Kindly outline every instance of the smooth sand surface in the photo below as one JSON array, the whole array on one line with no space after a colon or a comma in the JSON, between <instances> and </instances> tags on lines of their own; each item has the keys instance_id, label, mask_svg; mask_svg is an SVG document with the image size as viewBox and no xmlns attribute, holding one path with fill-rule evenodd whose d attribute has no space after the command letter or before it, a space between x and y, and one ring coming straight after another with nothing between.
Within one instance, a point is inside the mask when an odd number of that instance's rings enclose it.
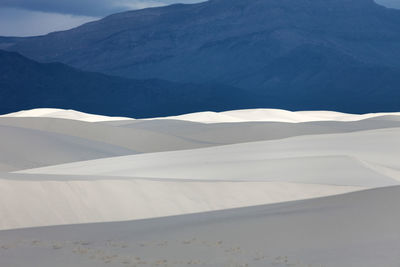
<instances>
[{"instance_id":1,"label":"smooth sand surface","mask_svg":"<svg viewBox=\"0 0 400 267\"><path fill-rule=\"evenodd\" d=\"M0 125L0 171L13 171L17 170L64 163L122 155L127 155L137 153L134 151L123 147L72 136L61 134L16 127Z\"/></svg>"},{"instance_id":2,"label":"smooth sand surface","mask_svg":"<svg viewBox=\"0 0 400 267\"><path fill-rule=\"evenodd\" d=\"M400 116L389 116L387 117L380 117L352 122L325 121L319 122L292 123L282 122L249 122L227 123L218 123L208 124L191 122L179 120L149 120L121 121L109 122L115 126L119 126L128 128L146 130L189 139L210 144L218 145L279 139L303 135L312 135L321 134L342 133L378 129L400 127Z\"/></svg>"},{"instance_id":3,"label":"smooth sand surface","mask_svg":"<svg viewBox=\"0 0 400 267\"><path fill-rule=\"evenodd\" d=\"M102 143L132 151L132 153L118 153L110 155L120 155L189 149L239 143L278 139L296 136L351 132L396 127L400 127L400 120L395 120L396 116L382 117L353 122L316 122L300 123L264 122L223 123L215 124L208 124L174 120L145 120L104 122L96 123L65 119L53 118L36 118L4 117L0 118L0 125L7 127L21 128L65 136L69 136L70 139L76 138L83 139L88 142ZM0 162L0 170L7 171L45 166L50 164L30 165L26 163L25 157L21 156L21 163L14 157L11 163ZM1 142L12 145L16 141L11 134L3 134L0 132ZM31 139L27 138L22 141L26 144L23 149L37 151L40 147L34 145ZM86 159L81 157L76 159L72 158L61 161L50 161L54 164L71 162ZM46 153L49 158L59 158L57 154ZM26 153L16 146L14 153ZM63 151L60 146L56 151ZM100 157L89 157L88 159Z\"/></svg>"},{"instance_id":4,"label":"smooth sand surface","mask_svg":"<svg viewBox=\"0 0 400 267\"><path fill-rule=\"evenodd\" d=\"M178 151L149 153L78 162L20 171L0 176L2 192L0 194L3 203L10 203L16 196L21 195L17 206L4 205L2 213L8 215L2 221L2 229L9 229L36 226L129 220L175 215L305 199L338 194L370 188L400 185L400 138L400 127L348 133L301 136L283 139ZM51 200L45 205L41 204L47 200Z\"/></svg>"},{"instance_id":5,"label":"smooth sand surface","mask_svg":"<svg viewBox=\"0 0 400 267\"><path fill-rule=\"evenodd\" d=\"M325 198L199 214L129 222L63 226L6 231L0 231L0 266L24 266L59 267L82 266L88 267L101 266L229 266L284 267L290 266L325 267L397 267L400 261L399 249L400 245L400 214L398 204L400 200L400 187L390 187Z\"/></svg>"},{"instance_id":6,"label":"smooth sand surface","mask_svg":"<svg viewBox=\"0 0 400 267\"><path fill-rule=\"evenodd\" d=\"M332 112L291 112L279 110L248 110L211 113L190 114L177 117L146 120L107 117L53 109L40 109L0 117L0 266L36 266L40 267L67 266L263 266L309 266L355 267L397 266L400 262L399 200L400 192L400 118L398 113L355 115ZM342 194L380 187L371 191ZM21 228L47 226L42 228L23 229Z\"/></svg>"},{"instance_id":7,"label":"smooth sand surface","mask_svg":"<svg viewBox=\"0 0 400 267\"><path fill-rule=\"evenodd\" d=\"M258 121L279 122L288 122L293 123L317 121L356 121L383 116L400 116L400 112L384 113L374 113L358 115L331 111L291 111L276 109L246 109L242 110L237 110L221 112L200 112L176 116L172 116L160 118L151 118L151 120L155 119L180 120L207 123L238 122ZM40 108L36 109L21 111L0 116L1 117L36 117L59 118L92 122L127 120L134 120L134 119L123 117L113 117L90 114L72 110L68 110L49 108Z\"/></svg>"},{"instance_id":8,"label":"smooth sand surface","mask_svg":"<svg viewBox=\"0 0 400 267\"><path fill-rule=\"evenodd\" d=\"M383 116L400 116L400 112L396 113L374 113L358 115L359 114L352 114L330 111L299 111L295 112L277 109L248 109L246 110L237 110L221 112L201 112L161 118L155 118L158 119L170 119L206 123L240 122L257 121L280 122L298 123L300 122L323 121L357 121L365 119Z\"/></svg>"},{"instance_id":9,"label":"smooth sand surface","mask_svg":"<svg viewBox=\"0 0 400 267\"><path fill-rule=\"evenodd\" d=\"M334 134L302 136L278 140L255 142L190 150L142 154L79 162L21 171L20 173L118 176L158 178L216 180L248 180L279 181L341 185L364 186L383 186L392 185L400 181L397 171L400 170L400 128L392 128L343 134ZM389 171L382 172L382 168Z\"/></svg>"},{"instance_id":10,"label":"smooth sand surface","mask_svg":"<svg viewBox=\"0 0 400 267\"><path fill-rule=\"evenodd\" d=\"M57 118L75 120L90 122L110 121L125 120L131 120L130 118L122 117L114 117L98 115L85 113L73 110L58 109L52 108L39 108L35 109L27 110L6 114L1 116L0 117L23 117L27 118L32 117Z\"/></svg>"},{"instance_id":11,"label":"smooth sand surface","mask_svg":"<svg viewBox=\"0 0 400 267\"><path fill-rule=\"evenodd\" d=\"M204 147L214 145L203 142L161 133L162 132L151 131L143 129L135 129L123 128L101 123L93 123L74 120L51 118L42 118L0 118L0 125L31 129L72 136L121 147L140 153L164 151Z\"/></svg>"},{"instance_id":12,"label":"smooth sand surface","mask_svg":"<svg viewBox=\"0 0 400 267\"><path fill-rule=\"evenodd\" d=\"M169 179L132 179L117 177L33 175L0 174L0 213L2 217L0 221L0 230L39 226L132 220L211 211L296 200L343 193L360 190L365 187L353 186L340 186L283 182L191 181L185 181Z\"/></svg>"}]
</instances>

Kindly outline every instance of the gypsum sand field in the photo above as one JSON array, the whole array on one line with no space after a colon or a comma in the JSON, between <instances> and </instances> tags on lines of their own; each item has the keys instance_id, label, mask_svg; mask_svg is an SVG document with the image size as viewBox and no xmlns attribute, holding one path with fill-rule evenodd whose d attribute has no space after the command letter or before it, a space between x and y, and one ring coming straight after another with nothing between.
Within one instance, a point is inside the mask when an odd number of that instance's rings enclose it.
<instances>
[{"instance_id":1,"label":"gypsum sand field","mask_svg":"<svg viewBox=\"0 0 400 267\"><path fill-rule=\"evenodd\" d=\"M39 136L54 135L59 145L57 151L70 150L71 139L78 149L75 158L74 149L68 158L58 158L47 138L42 138L43 142L30 141L31 135L20 135L26 146L11 146L15 135L2 135L3 147L7 145L13 157L2 154L5 162L12 162L14 174L3 170L0 177L2 230L38 226L136 220L146 218L153 218L163 228L167 219L159 217L217 210L216 214L223 213L226 209L251 206L326 196L379 187L397 186L399 178L398 156L399 152L398 130L399 118L397 114L374 114L366 116L357 116L324 112L308 112L306 117L298 118L299 113L288 117L289 112L265 110L232 111L241 122L232 122L232 118L220 118L225 114L212 113L215 118L210 122L210 113L197 114L196 122L175 118L148 120L110 120L91 115L84 115L86 121L79 120L73 111L57 111L57 118L48 118L46 114L30 118L4 117L0 119L0 125L17 132L34 131ZM278 254L276 242L269 242L269 262L251 263L241 262L250 257L238 254L236 259L224 254L213 254L204 247L198 247L188 255L203 257L207 255L208 263L198 260L167 263L171 266L201 264L212 266L267 266L271 264L286 266L293 264L321 264L308 256L297 257L297 263L287 255L278 255L273 261L274 254ZM341 261L323 256L323 261L330 266L372 266L354 256ZM37 257L37 264L53 264L60 255L41 257L37 250L27 245L21 255ZM94 261L87 262L80 256L94 248L82 248L74 260L64 262L68 266L99 264ZM114 262L115 255L104 255L106 264L146 264L141 260L131 258ZM179 259L176 255L182 248L176 247L177 252L167 251L163 254L154 247L149 246L145 255L163 255ZM88 154L87 158L80 158L79 148L89 145L95 148L97 144L102 154ZM379 254L391 255L391 248L386 254L378 244L388 242L383 236L370 246ZM41 153L42 161L31 163L35 150L43 150L47 153ZM145 261L150 266L167 265L164 258L153 262ZM37 229L26 230L2 231L0 233L41 232ZM304 240L319 238L320 234L309 232ZM332 255L342 255L337 246L329 250ZM357 247L348 251L359 250L360 256L366 253L365 248ZM286 250L302 249L298 242ZM19 241L15 233L14 243L26 244L27 240ZM79 245L80 240L71 242L78 246L88 246L87 241ZM348 227L354 227L356 220L347 220ZM58 252L60 244L52 244L51 248ZM140 221L126 223L136 228ZM390 256L385 264L396 264ZM243 229L236 224L233 228L239 233ZM11 253L10 244L5 244L7 253ZM213 245L213 240L203 240L205 244ZM12 260L11 254L7 254L3 259ZM157 152L157 142L164 145ZM3 262L15 266L19 265L14 259L13 263ZM370 202L379 197L372 194ZM275 235L264 229L272 239ZM183 244L196 242L185 239ZM74 236L74 229L67 235ZM250 118L258 121L242 121ZM317 216L326 218L322 212ZM33 165L28 167L24 160ZM377 213L371 209L371 216ZM132 237L138 233L132 230ZM393 229L392 236L398 233ZM179 140L174 143L167 140ZM380 230L374 228L377 235ZM276 230L282 234L286 231ZM187 225L198 225L192 222Z\"/></svg>"}]
</instances>

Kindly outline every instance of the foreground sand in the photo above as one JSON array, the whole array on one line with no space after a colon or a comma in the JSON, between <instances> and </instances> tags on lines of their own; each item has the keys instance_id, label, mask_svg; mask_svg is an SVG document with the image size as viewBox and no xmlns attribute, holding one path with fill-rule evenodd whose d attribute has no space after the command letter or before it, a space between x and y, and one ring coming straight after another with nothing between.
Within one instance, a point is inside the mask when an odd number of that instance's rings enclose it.
<instances>
[{"instance_id":1,"label":"foreground sand","mask_svg":"<svg viewBox=\"0 0 400 267\"><path fill-rule=\"evenodd\" d=\"M271 266L348 267L352 266L369 267L383 266L387 267L398 266L400 259L400 233L399 229L400 219L398 204L400 200L400 187L392 187L325 198L207 213L120 223L108 223L68 226L49 227L7 231L0 231L0 266L39 266L43 267L58 266L220 266Z\"/></svg>"},{"instance_id":2,"label":"foreground sand","mask_svg":"<svg viewBox=\"0 0 400 267\"><path fill-rule=\"evenodd\" d=\"M92 115L69 110L40 109L0 116L0 234L0 266L242 266L398 266L400 241L398 200L400 181L400 113L355 115L321 111L309 112L291 112L279 110L247 110L218 113L206 112L175 117L140 120Z\"/></svg>"}]
</instances>

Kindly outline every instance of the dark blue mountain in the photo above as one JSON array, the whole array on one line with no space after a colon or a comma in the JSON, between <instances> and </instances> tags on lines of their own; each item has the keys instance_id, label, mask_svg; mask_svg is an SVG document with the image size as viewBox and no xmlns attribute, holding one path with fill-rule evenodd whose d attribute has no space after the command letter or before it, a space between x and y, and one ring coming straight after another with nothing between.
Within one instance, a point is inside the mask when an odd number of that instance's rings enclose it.
<instances>
[{"instance_id":1,"label":"dark blue mountain","mask_svg":"<svg viewBox=\"0 0 400 267\"><path fill-rule=\"evenodd\" d=\"M68 31L54 33L40 37L9 39L0 40L0 45L6 49L16 51L41 62L59 61L80 69L137 79L161 79L184 83L216 83L239 88L256 93L264 107L275 107L299 110L310 109L330 109L356 113L400 110L399 90L400 56L400 10L389 9L378 5L372 0L211 0L207 2L190 5L178 5L119 13ZM199 90L198 95L207 93Z\"/></svg>"},{"instance_id":2,"label":"dark blue mountain","mask_svg":"<svg viewBox=\"0 0 400 267\"><path fill-rule=\"evenodd\" d=\"M13 52L7 52L0 50L0 114L41 107L48 107L72 109L98 114L134 117L138 118L173 115L208 110L220 111L235 108L258 107L258 98L240 89L214 84L201 85L176 83L159 80L134 80L95 73L81 71L59 63L38 63Z\"/></svg>"}]
</instances>

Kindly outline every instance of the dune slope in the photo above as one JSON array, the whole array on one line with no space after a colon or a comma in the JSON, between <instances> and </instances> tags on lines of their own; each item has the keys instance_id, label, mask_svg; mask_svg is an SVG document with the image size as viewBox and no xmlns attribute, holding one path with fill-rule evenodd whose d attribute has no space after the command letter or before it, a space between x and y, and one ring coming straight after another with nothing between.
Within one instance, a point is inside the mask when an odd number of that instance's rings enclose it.
<instances>
[{"instance_id":1,"label":"dune slope","mask_svg":"<svg viewBox=\"0 0 400 267\"><path fill-rule=\"evenodd\" d=\"M293 183L289 182L241 181L182 181L178 179L164 179L160 180L144 179L132 179L120 177L93 176L43 175L0 174L0 213L3 217L0 221L0 230L41 226L102 222L121 221L177 215L257 205L317 197L338 194L365 189L361 186L343 186Z\"/></svg>"},{"instance_id":2,"label":"dune slope","mask_svg":"<svg viewBox=\"0 0 400 267\"><path fill-rule=\"evenodd\" d=\"M71 136L59 133L54 133L43 131L17 127L0 125L0 171L13 171L17 170L64 163L84 160L95 159L113 156L135 154L134 150L114 145L78 137Z\"/></svg>"},{"instance_id":3,"label":"dune slope","mask_svg":"<svg viewBox=\"0 0 400 267\"><path fill-rule=\"evenodd\" d=\"M292 112L264 110L245 110L228 112L236 121L213 119L213 123L201 114L192 114L198 121L189 121L185 116L173 119L138 120L102 117L71 111L43 109L13 114L0 118L0 211L0 230L32 227L136 220L223 210L235 208L316 198L380 187L396 186L400 184L400 122L398 114L371 114L362 116L329 112ZM214 263L209 266L221 266L220 262Z\"/></svg>"},{"instance_id":4,"label":"dune slope","mask_svg":"<svg viewBox=\"0 0 400 267\"><path fill-rule=\"evenodd\" d=\"M397 266L400 259L398 251L400 237L398 229L400 217L397 211L400 193L400 187L391 187L325 198L199 214L129 222L49 227L8 231L0 231L0 264L6 266L37 266L48 267L56 265L61 267L72 266L152 266L156 265L173 266L242 266L273 267L277 266L344 267L374 267L378 266L393 267Z\"/></svg>"},{"instance_id":5,"label":"dune slope","mask_svg":"<svg viewBox=\"0 0 400 267\"><path fill-rule=\"evenodd\" d=\"M21 171L23 173L84 175L98 175L157 178L213 180L252 180L287 181L372 186L389 185L400 180L399 176L388 177L375 171L380 167L396 170L400 170L399 158L400 154L399 128L392 128L341 134L311 135L285 139L255 142L191 150L154 153L116 157L60 165Z\"/></svg>"}]
</instances>

